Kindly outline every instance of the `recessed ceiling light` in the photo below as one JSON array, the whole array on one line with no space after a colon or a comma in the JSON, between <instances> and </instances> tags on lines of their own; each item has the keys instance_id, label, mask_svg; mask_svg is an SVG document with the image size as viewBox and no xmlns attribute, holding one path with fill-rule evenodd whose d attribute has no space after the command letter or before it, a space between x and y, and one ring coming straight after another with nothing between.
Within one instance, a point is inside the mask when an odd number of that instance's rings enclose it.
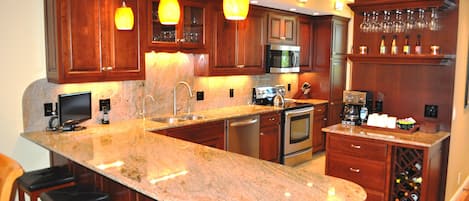
<instances>
[{"instance_id":1,"label":"recessed ceiling light","mask_svg":"<svg viewBox=\"0 0 469 201\"><path fill-rule=\"evenodd\" d=\"M258 1L254 0L249 2L252 4L258 4Z\"/></svg>"},{"instance_id":2,"label":"recessed ceiling light","mask_svg":"<svg viewBox=\"0 0 469 201\"><path fill-rule=\"evenodd\" d=\"M305 3L309 0L296 0L301 3Z\"/></svg>"},{"instance_id":3,"label":"recessed ceiling light","mask_svg":"<svg viewBox=\"0 0 469 201\"><path fill-rule=\"evenodd\" d=\"M296 11L296 8L291 8L288 10L292 11Z\"/></svg>"}]
</instances>

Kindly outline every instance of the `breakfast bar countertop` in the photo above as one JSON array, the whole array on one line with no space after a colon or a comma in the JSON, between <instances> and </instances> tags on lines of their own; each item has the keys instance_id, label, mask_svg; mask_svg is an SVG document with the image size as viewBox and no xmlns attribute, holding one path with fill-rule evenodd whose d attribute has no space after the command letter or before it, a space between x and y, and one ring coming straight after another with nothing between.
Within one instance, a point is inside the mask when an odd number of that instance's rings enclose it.
<instances>
[{"instance_id":1,"label":"breakfast bar countertop","mask_svg":"<svg viewBox=\"0 0 469 201\"><path fill-rule=\"evenodd\" d=\"M406 133L399 133L395 132L383 131L378 129L366 128L360 126L356 126L337 124L322 129L322 132L339 134L366 138L385 141L404 145L408 145L424 147L431 147L439 143L449 137L451 133L442 131L435 133L426 133L418 131L410 134Z\"/></svg>"},{"instance_id":2,"label":"breakfast bar countertop","mask_svg":"<svg viewBox=\"0 0 469 201\"><path fill-rule=\"evenodd\" d=\"M138 119L113 123L109 125L101 125L91 126L84 130L73 132L60 133L43 131L37 132L21 133L23 137L44 148L61 155L87 168L124 185L156 200L271 200L338 200L361 201L366 199L366 193L363 188L356 184L342 179L313 173L303 170L299 170L279 164L261 160L153 133L147 131L148 127L154 129L159 126L148 120ZM256 112L253 107L251 112Z\"/></svg>"}]
</instances>

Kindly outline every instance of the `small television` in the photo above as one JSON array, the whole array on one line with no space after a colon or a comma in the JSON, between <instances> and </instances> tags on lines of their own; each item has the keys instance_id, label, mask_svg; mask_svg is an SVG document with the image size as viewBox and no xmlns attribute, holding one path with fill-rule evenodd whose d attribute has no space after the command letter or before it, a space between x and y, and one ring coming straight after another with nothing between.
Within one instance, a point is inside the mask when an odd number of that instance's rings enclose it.
<instances>
[{"instance_id":1,"label":"small television","mask_svg":"<svg viewBox=\"0 0 469 201\"><path fill-rule=\"evenodd\" d=\"M91 119L92 116L91 111L91 92L77 92L79 93L66 94L62 94L58 95L58 116L60 125L64 127L71 126L73 131L74 125L78 124L87 120Z\"/></svg>"}]
</instances>

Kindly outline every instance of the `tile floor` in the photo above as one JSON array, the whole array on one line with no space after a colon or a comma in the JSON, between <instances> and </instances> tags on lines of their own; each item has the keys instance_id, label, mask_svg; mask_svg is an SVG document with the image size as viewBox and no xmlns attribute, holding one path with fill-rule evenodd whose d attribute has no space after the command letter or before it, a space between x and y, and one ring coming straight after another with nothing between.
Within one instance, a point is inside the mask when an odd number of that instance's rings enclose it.
<instances>
[{"instance_id":1,"label":"tile floor","mask_svg":"<svg viewBox=\"0 0 469 201\"><path fill-rule=\"evenodd\" d=\"M294 167L294 168L298 169L305 170L316 173L321 174L325 174L325 152L318 152L313 155L313 159L309 161L303 163Z\"/></svg>"}]
</instances>

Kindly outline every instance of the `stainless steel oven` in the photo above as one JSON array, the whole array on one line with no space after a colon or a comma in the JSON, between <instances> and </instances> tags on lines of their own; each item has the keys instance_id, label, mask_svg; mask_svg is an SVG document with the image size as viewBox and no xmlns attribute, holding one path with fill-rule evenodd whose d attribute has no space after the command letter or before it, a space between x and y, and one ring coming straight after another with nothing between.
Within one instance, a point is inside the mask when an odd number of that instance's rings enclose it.
<instances>
[{"instance_id":1,"label":"stainless steel oven","mask_svg":"<svg viewBox=\"0 0 469 201\"><path fill-rule=\"evenodd\" d=\"M283 130L283 146L282 163L289 166L293 166L311 159L312 157L312 138L314 107L312 106L306 106L308 107L297 108L293 108L284 111L283 119L284 121Z\"/></svg>"}]
</instances>

